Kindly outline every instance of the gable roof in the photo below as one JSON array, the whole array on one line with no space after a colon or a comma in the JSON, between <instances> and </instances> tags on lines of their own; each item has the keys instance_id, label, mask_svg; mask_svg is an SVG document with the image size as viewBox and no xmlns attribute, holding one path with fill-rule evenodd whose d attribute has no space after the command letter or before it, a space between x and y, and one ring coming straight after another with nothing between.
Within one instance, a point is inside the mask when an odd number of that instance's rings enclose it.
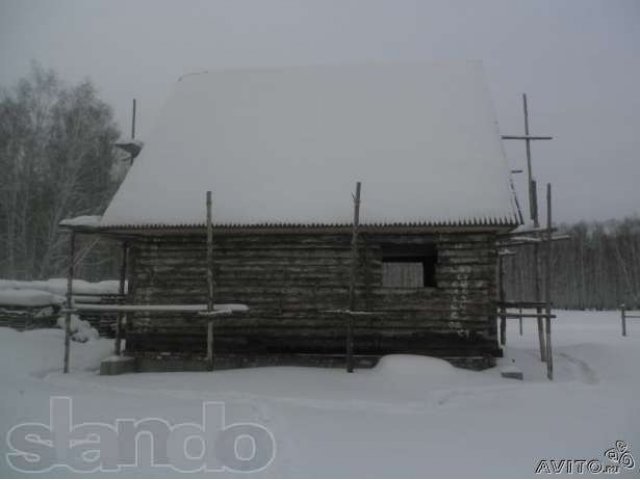
<instances>
[{"instance_id":1,"label":"gable roof","mask_svg":"<svg viewBox=\"0 0 640 480\"><path fill-rule=\"evenodd\" d=\"M172 226L205 224L205 191L213 190L213 224L238 226L281 225L348 225L352 220L352 194L357 180L362 182L361 224L368 225L405 224L430 225L487 224L514 225L519 220L495 116L479 62L427 64L375 64L252 70L233 70L187 75L179 80L145 145L102 218L100 226Z\"/></svg>"}]
</instances>

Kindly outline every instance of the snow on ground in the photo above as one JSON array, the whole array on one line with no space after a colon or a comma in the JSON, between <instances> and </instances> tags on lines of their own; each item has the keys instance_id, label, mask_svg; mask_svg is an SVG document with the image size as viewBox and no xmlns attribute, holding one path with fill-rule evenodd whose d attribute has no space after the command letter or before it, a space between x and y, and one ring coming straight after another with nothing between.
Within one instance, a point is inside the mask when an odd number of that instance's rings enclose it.
<instances>
[{"instance_id":1,"label":"snow on ground","mask_svg":"<svg viewBox=\"0 0 640 480\"><path fill-rule=\"evenodd\" d=\"M629 337L621 337L618 312L560 312L553 331L556 379L551 383L545 377L545 365L539 362L534 322L525 320L525 335L519 337L516 320L509 323L508 346L500 367L478 373L457 369L438 359L408 356L386 356L376 368L348 374L344 370L278 367L194 373L154 373L101 377L96 374L100 359L110 356L112 343L100 338L83 344L72 343L71 374L61 374L63 336L61 330L40 330L21 333L0 328L0 375L2 380L0 430L6 432L18 422L49 422L49 396L67 396L73 399L73 422L115 422L115 418L160 418L172 424L200 421L204 401L226 402L226 424L253 422L269 429L276 441L276 455L271 465L254 475L274 477L364 476L368 477L457 476L532 476L540 459L604 459L603 454L618 440L625 440L636 460L635 471L624 470L622 476L639 475L640 448L640 321L629 321ZM190 476L164 467L151 467L146 456L137 468L127 468L115 475ZM524 372L524 381L501 379L500 368L515 366ZM16 475L3 454L0 464L1 476ZM64 467L39 474L52 477L74 475ZM219 475L200 472L196 476Z\"/></svg>"},{"instance_id":2,"label":"snow on ground","mask_svg":"<svg viewBox=\"0 0 640 480\"><path fill-rule=\"evenodd\" d=\"M70 324L71 340L83 343L91 340L95 340L99 338L99 332L94 328L91 325L88 321L82 320L76 315L72 314L70 317ZM66 316L60 316L57 320L57 327L61 329L66 329Z\"/></svg>"}]
</instances>

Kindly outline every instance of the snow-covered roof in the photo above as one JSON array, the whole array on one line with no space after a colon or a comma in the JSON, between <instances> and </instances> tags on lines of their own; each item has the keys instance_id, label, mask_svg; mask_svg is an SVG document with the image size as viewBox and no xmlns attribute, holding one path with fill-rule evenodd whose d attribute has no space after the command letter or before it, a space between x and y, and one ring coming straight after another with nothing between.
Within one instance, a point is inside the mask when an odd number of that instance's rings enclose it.
<instances>
[{"instance_id":1,"label":"snow-covered roof","mask_svg":"<svg viewBox=\"0 0 640 480\"><path fill-rule=\"evenodd\" d=\"M509 170L481 65L476 62L425 64L373 64L252 70L233 70L187 75L179 80L145 145L104 215L99 226L160 226L203 225L205 220L205 191L213 191L213 224L233 226L258 225L348 225L352 220L352 194L357 180L362 182L361 223L366 224L516 224L518 217L509 180Z\"/></svg>"}]
</instances>

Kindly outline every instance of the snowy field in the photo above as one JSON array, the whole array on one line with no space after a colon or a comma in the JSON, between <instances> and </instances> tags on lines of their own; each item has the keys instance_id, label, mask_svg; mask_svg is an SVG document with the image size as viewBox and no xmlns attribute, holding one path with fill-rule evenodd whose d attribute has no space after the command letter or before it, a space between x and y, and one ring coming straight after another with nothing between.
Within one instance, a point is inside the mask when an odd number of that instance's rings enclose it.
<instances>
[{"instance_id":1,"label":"snowy field","mask_svg":"<svg viewBox=\"0 0 640 480\"><path fill-rule=\"evenodd\" d=\"M156 373L101 377L96 373L100 360L111 354L112 342L102 339L72 345L72 374L62 375L62 330L42 330L20 333L6 328L0 329L1 427L4 436L15 425L28 421L50 425L49 400L51 396L70 397L73 401L72 423L100 422L115 426L116 418L141 420L156 417L170 424L201 423L203 402L224 402L226 425L252 422L271 431L275 444L274 457L267 467L252 476L276 477L361 476L369 477L458 476L533 476L540 460L578 460L599 459L605 465L604 452L620 440L625 441L636 462L633 470L622 469L618 476L638 476L640 459L640 320L629 320L629 337L621 337L619 312L559 312L554 331L555 382L546 380L544 363L539 362L534 322L525 320L524 336L518 334L517 319L509 322L508 347L499 367L479 373L456 369L444 362L428 358L397 356L386 357L377 368L348 374L341 370L279 367L203 373ZM138 467L125 467L119 472L94 472L89 476L190 476L167 467L152 466L148 438L140 437ZM238 458L249 458L264 446L252 444L244 437L236 444ZM501 379L500 368L514 364L524 372L524 381ZM0 476L30 476L12 469L5 454L0 461ZM31 476L87 476L61 467ZM194 476L247 476L228 472L199 472ZM9 445L2 439L2 453L9 453ZM192 455L198 456L198 448L192 445Z\"/></svg>"}]
</instances>

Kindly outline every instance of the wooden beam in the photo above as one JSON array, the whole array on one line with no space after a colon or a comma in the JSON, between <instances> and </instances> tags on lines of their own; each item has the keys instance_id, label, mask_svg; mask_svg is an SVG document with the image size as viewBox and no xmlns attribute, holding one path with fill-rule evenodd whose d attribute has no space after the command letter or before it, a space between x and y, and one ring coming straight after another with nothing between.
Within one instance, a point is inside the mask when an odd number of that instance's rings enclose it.
<instances>
[{"instance_id":1,"label":"wooden beam","mask_svg":"<svg viewBox=\"0 0 640 480\"><path fill-rule=\"evenodd\" d=\"M229 309L225 310L206 311L198 312L198 315L202 317L219 317L233 315L234 311Z\"/></svg>"},{"instance_id":2,"label":"wooden beam","mask_svg":"<svg viewBox=\"0 0 640 480\"><path fill-rule=\"evenodd\" d=\"M537 314L539 313L516 313L509 312L505 313L506 318L512 318L510 319L521 318L532 318L541 319L552 318L556 318L556 315L552 314L543 313Z\"/></svg>"},{"instance_id":3,"label":"wooden beam","mask_svg":"<svg viewBox=\"0 0 640 480\"><path fill-rule=\"evenodd\" d=\"M544 140L552 140L551 136L534 136L530 134L527 96L524 92L522 95L524 120L524 135L501 135L502 140L515 140L524 141L526 148L527 170L527 180L529 197L530 217L536 228L539 226L537 192L536 182L533 175L532 169L531 146L531 141Z\"/></svg>"},{"instance_id":4,"label":"wooden beam","mask_svg":"<svg viewBox=\"0 0 640 480\"><path fill-rule=\"evenodd\" d=\"M499 299L498 303L500 323L499 334L500 340L500 344L504 346L506 343L506 315L505 317L506 309L504 306L505 299L504 278L504 261L502 256L498 256L498 285Z\"/></svg>"},{"instance_id":5,"label":"wooden beam","mask_svg":"<svg viewBox=\"0 0 640 480\"><path fill-rule=\"evenodd\" d=\"M542 309L540 281L539 248L539 244L534 244L533 258L534 260L534 278L535 300L539 304L536 308L537 320L537 326L540 358L543 363L546 359L546 351L543 318L541 315Z\"/></svg>"},{"instance_id":6,"label":"wooden beam","mask_svg":"<svg viewBox=\"0 0 640 480\"><path fill-rule=\"evenodd\" d=\"M352 373L354 369L354 349L353 316L346 316L347 320L346 349L346 355L347 359L346 364L347 372Z\"/></svg>"},{"instance_id":7,"label":"wooden beam","mask_svg":"<svg viewBox=\"0 0 640 480\"><path fill-rule=\"evenodd\" d=\"M136 100L134 97L132 104L132 117L131 134L131 138L135 140L135 136L136 130L135 132L136 124Z\"/></svg>"},{"instance_id":8,"label":"wooden beam","mask_svg":"<svg viewBox=\"0 0 640 480\"><path fill-rule=\"evenodd\" d=\"M522 316L522 308L519 309L520 318L518 319L519 321L519 332L520 336L523 336L523 320L521 314Z\"/></svg>"},{"instance_id":9,"label":"wooden beam","mask_svg":"<svg viewBox=\"0 0 640 480\"><path fill-rule=\"evenodd\" d=\"M553 361L551 337L551 283L552 279L551 270L552 240L551 228L552 222L552 195L551 184L547 182L547 246L545 261L545 290L546 312L547 316L545 320L546 338L546 344L547 376L549 380L553 380Z\"/></svg>"},{"instance_id":10,"label":"wooden beam","mask_svg":"<svg viewBox=\"0 0 640 480\"><path fill-rule=\"evenodd\" d=\"M519 301L506 301L502 302L498 302L498 306L503 306L507 308L533 308L546 306L546 302L541 302Z\"/></svg>"},{"instance_id":11,"label":"wooden beam","mask_svg":"<svg viewBox=\"0 0 640 480\"><path fill-rule=\"evenodd\" d=\"M543 140L551 140L554 138L550 136L543 136L521 135L503 135L500 137L504 140L526 140L530 141Z\"/></svg>"},{"instance_id":12,"label":"wooden beam","mask_svg":"<svg viewBox=\"0 0 640 480\"><path fill-rule=\"evenodd\" d=\"M356 309L356 287L359 257L358 252L359 217L360 207L361 182L356 182L356 191L353 198L354 202L354 212L352 229L351 248L351 263L349 293L349 305L348 310L352 312ZM347 315L346 352L346 367L348 372L353 372L354 367L353 348L354 350L353 327L353 319L352 315Z\"/></svg>"},{"instance_id":13,"label":"wooden beam","mask_svg":"<svg viewBox=\"0 0 640 480\"><path fill-rule=\"evenodd\" d=\"M500 239L506 237L517 237L538 234L545 234L547 230L546 228L535 228L533 229L512 231L504 233L500 233L496 236ZM553 232L557 231L557 229L553 228L552 231Z\"/></svg>"},{"instance_id":14,"label":"wooden beam","mask_svg":"<svg viewBox=\"0 0 640 480\"><path fill-rule=\"evenodd\" d=\"M188 313L204 313L208 312L208 305L202 304L178 304L180 305L166 304L151 305L145 304L132 305L124 304L80 304L76 303L71 309L64 309L63 312L70 311L74 313L78 311L93 311L116 312L165 312ZM243 312L248 311L248 306L241 304L215 304L213 308L214 312L220 311Z\"/></svg>"},{"instance_id":15,"label":"wooden beam","mask_svg":"<svg viewBox=\"0 0 640 480\"><path fill-rule=\"evenodd\" d=\"M525 139L527 164L530 199L530 204L531 218L534 222L535 227L539 226L538 216L537 193L537 186L532 173L532 164L530 143L530 139ZM526 94L522 93L523 100L524 118L525 136L528 137L530 133L529 128L528 107Z\"/></svg>"},{"instance_id":16,"label":"wooden beam","mask_svg":"<svg viewBox=\"0 0 640 480\"><path fill-rule=\"evenodd\" d=\"M75 252L75 241L76 239L75 232L72 231L70 235L69 268L68 266L67 285L66 301L65 326L64 349L63 374L69 372L71 326L71 311L73 307L72 301Z\"/></svg>"},{"instance_id":17,"label":"wooden beam","mask_svg":"<svg viewBox=\"0 0 640 480\"><path fill-rule=\"evenodd\" d=\"M381 312L357 311L345 310L343 309L336 309L332 310L325 310L324 313L331 313L343 315L358 316L378 316L384 314Z\"/></svg>"},{"instance_id":18,"label":"wooden beam","mask_svg":"<svg viewBox=\"0 0 640 480\"><path fill-rule=\"evenodd\" d=\"M212 217L212 195L211 191L206 191L206 210L207 244L207 284L208 288L207 303L207 312L210 316L214 310L214 283L213 260L213 240ZM212 371L214 366L213 353L213 317L210 317L207 323L207 355L206 357L208 369Z\"/></svg>"},{"instance_id":19,"label":"wooden beam","mask_svg":"<svg viewBox=\"0 0 640 480\"><path fill-rule=\"evenodd\" d=\"M119 296L124 299L127 274L128 248L128 242L124 241L122 245L121 254L122 254L119 283ZM121 353L121 348L123 332L123 326L124 312L119 312L117 316L114 354L120 357Z\"/></svg>"},{"instance_id":20,"label":"wooden beam","mask_svg":"<svg viewBox=\"0 0 640 480\"><path fill-rule=\"evenodd\" d=\"M506 241L502 240L498 240L498 247L504 248L520 246L525 245L530 245L543 242L544 240L536 238L526 238L520 239L517 237L513 237L515 238ZM551 240L552 242L563 241L571 239L570 235L559 235L557 236L552 236Z\"/></svg>"},{"instance_id":21,"label":"wooden beam","mask_svg":"<svg viewBox=\"0 0 640 480\"><path fill-rule=\"evenodd\" d=\"M349 297L349 311L355 311L356 303L356 285L358 266L358 243L359 221L361 186L361 182L356 182L356 191L353 198L354 202L354 212L352 229L351 248L351 265L350 274Z\"/></svg>"}]
</instances>

